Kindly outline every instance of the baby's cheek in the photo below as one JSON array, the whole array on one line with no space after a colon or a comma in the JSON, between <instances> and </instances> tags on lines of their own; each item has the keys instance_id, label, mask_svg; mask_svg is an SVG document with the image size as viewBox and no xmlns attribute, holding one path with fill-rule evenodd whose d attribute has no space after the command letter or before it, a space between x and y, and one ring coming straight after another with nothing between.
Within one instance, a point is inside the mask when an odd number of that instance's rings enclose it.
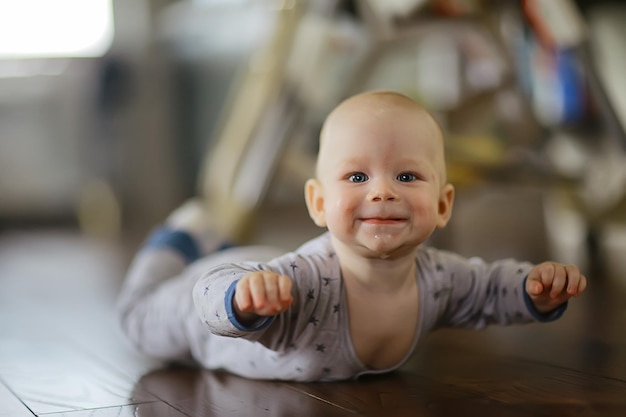
<instances>
[{"instance_id":1,"label":"baby's cheek","mask_svg":"<svg viewBox=\"0 0 626 417\"><path fill-rule=\"evenodd\" d=\"M342 220L342 216L338 215L338 213L333 211L328 211L326 214L326 221L327 227L331 232L336 233L342 233L347 226L345 220Z\"/></svg>"},{"instance_id":2,"label":"baby's cheek","mask_svg":"<svg viewBox=\"0 0 626 417\"><path fill-rule=\"evenodd\" d=\"M353 222L354 207L350 203L348 199L337 196L334 201L335 202L328 205L326 212L326 217L328 228L332 231L338 231L350 228Z\"/></svg>"}]
</instances>

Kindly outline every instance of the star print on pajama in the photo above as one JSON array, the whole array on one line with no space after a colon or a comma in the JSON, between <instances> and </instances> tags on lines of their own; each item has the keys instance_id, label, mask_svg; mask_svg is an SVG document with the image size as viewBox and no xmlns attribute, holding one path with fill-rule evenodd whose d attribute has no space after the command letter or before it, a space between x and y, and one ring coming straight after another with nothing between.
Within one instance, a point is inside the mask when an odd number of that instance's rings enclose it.
<instances>
[{"instance_id":1,"label":"star print on pajama","mask_svg":"<svg viewBox=\"0 0 626 417\"><path fill-rule=\"evenodd\" d=\"M482 328L490 324L508 324L555 320L564 312L566 305L546 316L535 311L524 290L524 280L532 264L509 260L488 263L428 247L421 247L416 256L416 279L419 290L418 324L411 350L396 366L382 370L371 370L359 360L350 340L346 298L339 264L328 233L311 240L292 252L283 254L269 247L237 247L206 255L190 264L175 243L183 240L188 247L188 240L179 238L168 243L167 233L160 231L158 245L147 244L134 262L123 290L120 304L124 330L140 349L159 357L177 360L188 358L209 369L222 369L248 378L308 381L324 381L353 379L365 374L388 372L398 368L408 359L419 342L430 332L442 327ZM237 321L232 305L236 282L250 271L271 270L291 277L294 283L292 290L294 301L288 310L274 317L262 318L248 327Z\"/></svg>"}]
</instances>

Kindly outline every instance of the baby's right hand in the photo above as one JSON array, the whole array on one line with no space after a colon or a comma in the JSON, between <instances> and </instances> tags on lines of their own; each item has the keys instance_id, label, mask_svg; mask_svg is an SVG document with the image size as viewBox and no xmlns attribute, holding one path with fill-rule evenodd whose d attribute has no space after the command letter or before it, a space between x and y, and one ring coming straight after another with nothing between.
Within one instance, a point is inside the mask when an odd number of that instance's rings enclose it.
<instances>
[{"instance_id":1,"label":"baby's right hand","mask_svg":"<svg viewBox=\"0 0 626 417\"><path fill-rule=\"evenodd\" d=\"M255 271L244 276L236 285L234 297L234 307L237 314L242 321L251 321L261 316L274 316L286 310L293 303L293 298L291 294L292 284L292 280L288 276L282 275L269 271Z\"/></svg>"}]
</instances>

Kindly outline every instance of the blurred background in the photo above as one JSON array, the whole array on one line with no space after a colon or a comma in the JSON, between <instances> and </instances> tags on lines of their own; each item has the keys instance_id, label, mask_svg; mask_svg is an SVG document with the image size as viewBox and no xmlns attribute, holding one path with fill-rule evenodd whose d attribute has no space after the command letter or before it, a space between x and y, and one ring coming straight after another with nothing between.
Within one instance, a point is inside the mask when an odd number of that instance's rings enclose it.
<instances>
[{"instance_id":1,"label":"blurred background","mask_svg":"<svg viewBox=\"0 0 626 417\"><path fill-rule=\"evenodd\" d=\"M38 236L70 235L74 246L58 262L71 264L77 248L90 244L113 252L120 272L148 231L190 196L202 196L224 232L234 241L276 244L290 249L321 232L309 219L303 204L302 185L312 171L319 131L325 115L343 98L363 90L387 88L405 92L432 111L445 131L450 181L458 188L452 223L432 238L436 246L490 259L511 256L536 262L548 258L576 264L622 283L626 245L626 76L626 6L622 1L524 0L326 0L322 1L286 0L0 0L0 246L14 255L1 259L33 259L10 251L21 244L28 252Z\"/></svg>"}]
</instances>

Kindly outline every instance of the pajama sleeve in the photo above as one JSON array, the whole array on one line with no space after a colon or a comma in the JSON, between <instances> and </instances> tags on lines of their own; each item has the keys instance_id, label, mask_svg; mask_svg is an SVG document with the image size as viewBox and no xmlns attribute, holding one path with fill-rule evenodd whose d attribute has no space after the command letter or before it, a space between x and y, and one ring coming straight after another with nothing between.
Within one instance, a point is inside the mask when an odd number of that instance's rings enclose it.
<instances>
[{"instance_id":1,"label":"pajama sleeve","mask_svg":"<svg viewBox=\"0 0 626 417\"><path fill-rule=\"evenodd\" d=\"M261 318L251 325L245 326L236 319L233 304L234 293L237 282L250 272L270 269L265 264L256 264L242 263L238 264L228 263L213 268L204 275L197 283L193 291L194 302L197 313L212 333L223 336L234 337L246 337L252 339L258 338L264 329L274 321L275 317L267 317Z\"/></svg>"},{"instance_id":2,"label":"pajama sleeve","mask_svg":"<svg viewBox=\"0 0 626 417\"><path fill-rule=\"evenodd\" d=\"M550 321L558 319L568 307L566 303L549 313L543 315L537 311L525 290L525 280L533 264L507 259L490 263L477 258L467 259L448 252L431 252L429 255L432 272L436 278L431 284L430 292L437 309L436 327L463 327L479 329L491 324L520 324L535 321Z\"/></svg>"},{"instance_id":3,"label":"pajama sleeve","mask_svg":"<svg viewBox=\"0 0 626 417\"><path fill-rule=\"evenodd\" d=\"M332 316L336 305L330 290L333 286L331 282L340 283L339 265L334 262L329 262L324 243L326 239L312 241L312 249L323 247L321 251L302 249L298 251L285 254L266 263L241 262L218 265L207 272L197 283L192 294L197 314L212 333L221 336L242 338L252 341L257 341L272 350L284 349L306 331L311 323L316 323ZM235 284L249 272L269 270L292 278L292 294L294 301L287 310L275 316L261 318L251 325L246 326L239 322L235 316L233 306Z\"/></svg>"}]
</instances>

